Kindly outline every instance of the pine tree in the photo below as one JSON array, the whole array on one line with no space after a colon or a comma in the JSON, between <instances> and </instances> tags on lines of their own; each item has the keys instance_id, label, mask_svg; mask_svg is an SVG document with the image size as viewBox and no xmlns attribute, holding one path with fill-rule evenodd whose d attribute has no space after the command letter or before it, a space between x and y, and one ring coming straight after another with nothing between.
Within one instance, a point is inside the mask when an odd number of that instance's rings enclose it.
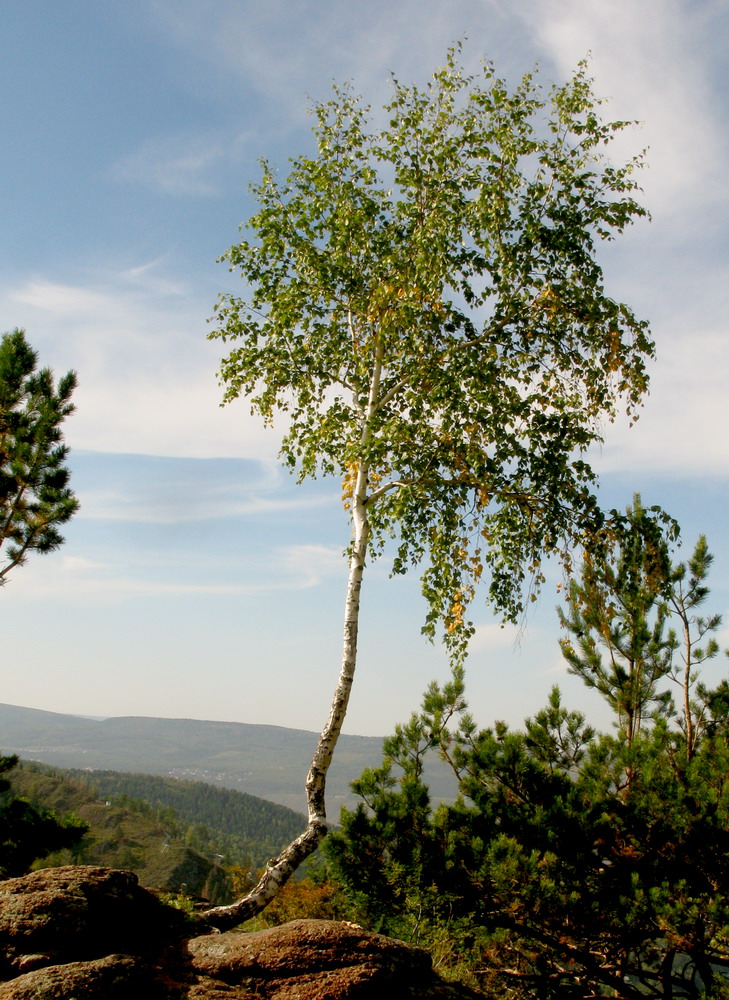
<instances>
[{"instance_id":1,"label":"pine tree","mask_svg":"<svg viewBox=\"0 0 729 1000\"><path fill-rule=\"evenodd\" d=\"M729 683L710 690L700 682L699 666L719 651L714 637L721 616L695 613L708 595L707 575L712 559L703 537L686 563L672 563L669 540L659 534L637 498L622 524L616 527L613 559L599 565L590 554L561 618L574 644L566 658L577 674L603 696L613 711L614 732L597 733L580 713L567 711L555 687L545 708L514 731L502 722L481 731L465 711L463 676L457 671L450 685L429 687L420 710L386 742L383 767L368 771L353 786L363 802L354 810L343 810L341 824L323 849L359 917L407 939L417 933L425 944L437 945L446 936L455 955L470 956L489 997L583 999L612 996L624 998L726 997L729 968L729 726ZM423 756L434 749L453 767L461 798L431 810L423 775ZM670 692L673 681L683 694L676 706Z\"/></svg>"},{"instance_id":2,"label":"pine tree","mask_svg":"<svg viewBox=\"0 0 729 1000\"><path fill-rule=\"evenodd\" d=\"M3 335L0 344L0 585L14 567L22 565L31 551L46 553L56 549L65 541L57 529L76 513L79 503L69 486L69 471L66 465L68 448L62 444L61 423L75 409L70 399L77 383L76 374L71 370L56 383L49 368L37 369L38 355L27 343L24 331L17 330Z\"/></svg>"},{"instance_id":3,"label":"pine tree","mask_svg":"<svg viewBox=\"0 0 729 1000\"><path fill-rule=\"evenodd\" d=\"M665 707L666 697L658 691L658 684L671 670L671 644L666 633L671 572L667 541L637 495L623 524L616 526L613 558L593 559L588 552L585 558L580 579L570 582L568 612L558 608L559 620L569 636L561 641L562 652L569 665L569 670L602 695L615 713L629 746L637 736L645 720L655 711Z\"/></svg>"}]
</instances>

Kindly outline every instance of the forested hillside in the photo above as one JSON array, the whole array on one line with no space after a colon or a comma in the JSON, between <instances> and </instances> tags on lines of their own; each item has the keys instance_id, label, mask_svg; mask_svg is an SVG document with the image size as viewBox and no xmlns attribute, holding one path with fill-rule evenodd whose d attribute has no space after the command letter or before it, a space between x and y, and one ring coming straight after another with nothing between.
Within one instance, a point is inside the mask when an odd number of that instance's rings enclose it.
<instances>
[{"instance_id":1,"label":"forested hillside","mask_svg":"<svg viewBox=\"0 0 729 1000\"><path fill-rule=\"evenodd\" d=\"M87 823L90 831L74 851L63 851L36 862L35 868L70 863L92 864L134 870L143 885L174 891L180 890L218 902L228 898L228 869L233 867L256 870L302 826L304 819L286 808L238 792L215 788L202 783L115 772L70 772L31 762L23 762L9 775L13 792L38 807L51 810L60 816L71 814Z\"/></svg>"},{"instance_id":2,"label":"forested hillside","mask_svg":"<svg viewBox=\"0 0 729 1000\"><path fill-rule=\"evenodd\" d=\"M69 768L64 774L88 787L98 798L118 804L131 804L138 809L150 809L176 827L185 841L202 850L206 848L222 855L232 863L246 863L255 868L263 864L267 858L303 828L305 818L289 809L248 794L213 786L204 782L182 780L169 777L111 771L84 771Z\"/></svg>"}]
</instances>

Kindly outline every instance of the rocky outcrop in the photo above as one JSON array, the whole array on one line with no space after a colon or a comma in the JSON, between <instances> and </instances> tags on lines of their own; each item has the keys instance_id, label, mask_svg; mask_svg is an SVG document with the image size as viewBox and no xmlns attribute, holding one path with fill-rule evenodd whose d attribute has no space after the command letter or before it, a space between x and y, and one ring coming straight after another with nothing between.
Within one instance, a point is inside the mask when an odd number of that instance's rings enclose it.
<instances>
[{"instance_id":1,"label":"rocky outcrop","mask_svg":"<svg viewBox=\"0 0 729 1000\"><path fill-rule=\"evenodd\" d=\"M19 976L0 986L0 1000L50 1000L55 998L73 1000L129 1000L130 996L163 998L164 994L147 967L137 959L121 955L111 955L102 959L65 963L43 967Z\"/></svg>"},{"instance_id":2,"label":"rocky outcrop","mask_svg":"<svg viewBox=\"0 0 729 1000\"><path fill-rule=\"evenodd\" d=\"M136 875L127 871L85 866L70 866L53 869L44 869L25 876L0 882L0 980L6 980L15 972L55 964L57 960L67 963L103 958L113 953L141 956L153 955L185 935L185 919L181 912L165 905L153 894L139 886Z\"/></svg>"},{"instance_id":3,"label":"rocky outcrop","mask_svg":"<svg viewBox=\"0 0 729 1000\"><path fill-rule=\"evenodd\" d=\"M0 1000L127 1000L132 996L142 1000L303 1000L377 1000L391 996L403 1000L466 1000L476 995L467 990L443 983L433 972L427 952L339 921L297 920L283 926L256 932L237 931L200 935L182 913L167 906L139 885L131 872L89 867L46 869L0 883Z\"/></svg>"},{"instance_id":4,"label":"rocky outcrop","mask_svg":"<svg viewBox=\"0 0 729 1000\"><path fill-rule=\"evenodd\" d=\"M194 969L205 978L240 989L239 997L251 994L279 1000L367 997L391 997L403 998L448 995L426 992L428 986L435 986L429 954L422 950L341 922L301 919L272 929L250 933L235 931L199 937L188 942L188 949Z\"/></svg>"}]
</instances>

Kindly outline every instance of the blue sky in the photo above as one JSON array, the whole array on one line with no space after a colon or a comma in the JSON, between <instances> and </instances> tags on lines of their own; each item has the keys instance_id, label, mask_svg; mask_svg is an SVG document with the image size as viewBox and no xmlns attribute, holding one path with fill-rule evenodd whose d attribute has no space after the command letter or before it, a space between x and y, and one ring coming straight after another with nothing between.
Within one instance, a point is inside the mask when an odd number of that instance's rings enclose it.
<instances>
[{"instance_id":1,"label":"blue sky","mask_svg":"<svg viewBox=\"0 0 729 1000\"><path fill-rule=\"evenodd\" d=\"M311 147L308 98L326 98L332 80L349 80L375 106L387 99L390 70L402 80L424 82L455 39L467 38L464 59L474 67L484 54L512 81L538 63L544 81L562 80L590 52L597 91L611 99L606 115L642 121L615 152L626 156L650 146L643 201L654 215L602 255L610 292L650 320L659 351L643 416L635 428L607 427L605 447L595 456L608 506L626 506L635 490L672 512L683 526L686 554L701 531L716 555L710 611L729 610L729 537L726 514L729 479L727 307L728 135L726 58L729 12L724 0L375 0L366 5L314 0L137 0L95 5L86 0L33 0L7 7L0 39L2 157L0 161L2 330L23 326L45 365L79 371L78 412L66 425L75 488L83 506L61 550L16 570L0 593L3 636L0 701L48 710L96 715L151 715L256 722L319 730L326 717L339 662L347 525L336 481L297 486L276 464L277 432L263 430L242 404L221 409L215 374L221 347L205 338L217 293L237 286L217 257L236 240L238 226L253 210L247 191L262 155L279 164ZM374 564L365 579L360 664L346 731L379 736L407 717L430 679L447 677L446 659L419 636L423 610L416 578L389 580L386 564ZM467 673L472 711L483 725L499 717L515 723L542 706L552 683L563 684L569 702L599 713L599 705L560 666L554 592L547 591L524 630L503 629L482 609Z\"/></svg>"}]
</instances>

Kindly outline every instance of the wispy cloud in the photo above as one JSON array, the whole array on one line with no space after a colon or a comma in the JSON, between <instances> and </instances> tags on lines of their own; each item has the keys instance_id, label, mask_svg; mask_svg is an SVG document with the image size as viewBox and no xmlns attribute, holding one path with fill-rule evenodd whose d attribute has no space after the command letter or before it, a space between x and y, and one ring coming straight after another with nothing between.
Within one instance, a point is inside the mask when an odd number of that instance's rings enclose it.
<instances>
[{"instance_id":1,"label":"wispy cloud","mask_svg":"<svg viewBox=\"0 0 729 1000\"><path fill-rule=\"evenodd\" d=\"M103 314L110 304L108 295L95 289L72 286L44 280L31 279L21 287L11 292L10 297L16 302L49 313L54 313L64 317L71 316L81 318L86 316Z\"/></svg>"},{"instance_id":2,"label":"wispy cloud","mask_svg":"<svg viewBox=\"0 0 729 1000\"><path fill-rule=\"evenodd\" d=\"M542 669L536 672L537 676L546 677L555 677L555 682L561 678L565 678L569 676L566 659L559 652L555 652Z\"/></svg>"},{"instance_id":3,"label":"wispy cloud","mask_svg":"<svg viewBox=\"0 0 729 1000\"><path fill-rule=\"evenodd\" d=\"M525 0L512 8L554 66L555 76L564 78L588 55L597 93L610 99L602 111L604 117L641 120L640 130L626 130L610 150L610 156L625 158L648 146L648 167L638 178L645 191L641 199L653 214L653 225L638 227L603 255L610 273L609 289L650 319L657 346L658 363L650 364L651 390L638 425L631 430L623 420L605 429L606 447L594 457L601 471L650 471L686 477L701 473L729 477L729 439L726 434L726 386L729 375L729 354L726 350L729 301L721 256L729 204L725 165L729 153L725 110L716 103L707 54L729 27L727 5L708 0L647 0L639 5L629 0Z\"/></svg>"},{"instance_id":4,"label":"wispy cloud","mask_svg":"<svg viewBox=\"0 0 729 1000\"><path fill-rule=\"evenodd\" d=\"M278 550L278 555L281 567L294 579L298 579L303 587L310 587L319 585L325 579L343 575L346 571L346 563L342 549L331 546L305 544L303 545L294 545Z\"/></svg>"},{"instance_id":5,"label":"wispy cloud","mask_svg":"<svg viewBox=\"0 0 729 1000\"><path fill-rule=\"evenodd\" d=\"M220 187L215 177L215 168L230 154L225 144L220 138L208 135L173 135L150 139L139 148L131 152L111 167L109 175L113 181L146 187L167 195L182 196L210 197L220 193Z\"/></svg>"},{"instance_id":6,"label":"wispy cloud","mask_svg":"<svg viewBox=\"0 0 729 1000\"><path fill-rule=\"evenodd\" d=\"M225 497L205 489L204 484L198 482L195 491L174 490L174 495L142 496L119 491L97 490L85 491L79 517L102 521L125 521L158 524L191 523L206 520L232 520L272 514L290 514L296 511L311 510L332 505L332 497L302 495L298 497L247 496Z\"/></svg>"},{"instance_id":7,"label":"wispy cloud","mask_svg":"<svg viewBox=\"0 0 729 1000\"><path fill-rule=\"evenodd\" d=\"M160 28L181 47L232 75L260 94L278 122L302 123L305 95L326 100L332 80L349 81L376 106L388 98L391 71L403 79L426 80L433 68L442 63L447 46L467 35L480 40L486 22L489 34L488 46L510 53L507 22L495 0L458 0L424 5L413 0L393 5L386 0L373 0L364 7L307 0L274 0L264 5L242 5L234 0L217 0L213 3L195 0L155 0L154 9ZM474 65L484 53L479 40L467 56ZM403 44L403 40L412 37L413 25L417 25L417 44Z\"/></svg>"},{"instance_id":8,"label":"wispy cloud","mask_svg":"<svg viewBox=\"0 0 729 1000\"><path fill-rule=\"evenodd\" d=\"M194 565L186 559L166 560L163 553L150 553L148 559L124 559L118 551L106 562L82 556L35 557L8 579L0 591L0 608L4 601L25 603L45 599L72 605L108 606L139 598L169 598L197 595L204 597L227 596L249 597L309 590L346 571L346 564L341 550L319 545L294 545L272 549L266 558L259 556L238 567L237 575L242 582L229 582L229 567L219 567L217 574L215 565Z\"/></svg>"},{"instance_id":9,"label":"wispy cloud","mask_svg":"<svg viewBox=\"0 0 729 1000\"><path fill-rule=\"evenodd\" d=\"M502 625L495 623L476 625L474 635L469 645L471 654L498 649L513 649L518 642L520 633L519 628L513 625Z\"/></svg>"},{"instance_id":10,"label":"wispy cloud","mask_svg":"<svg viewBox=\"0 0 729 1000\"><path fill-rule=\"evenodd\" d=\"M725 281L723 261L711 260L712 254L688 241L687 245L670 247L651 261L634 259L634 278L621 280L628 301L639 301L645 293L638 287L642 281L651 292L653 305L651 323L656 344L657 362L650 364L651 388L637 425L630 428L625 417L605 429L605 446L593 455L600 471L621 472L633 471L669 474L683 480L698 475L729 478L729 437L726 433L727 419L726 387L729 382L728 338L729 292Z\"/></svg>"},{"instance_id":11,"label":"wispy cloud","mask_svg":"<svg viewBox=\"0 0 729 1000\"><path fill-rule=\"evenodd\" d=\"M630 433L624 424L606 428L607 445L598 460L605 470L645 468L648 462L655 471L729 475L729 439L724 431L726 420L725 385L729 379L729 355L721 346L727 337L725 279L715 268L713 240L721 240L729 205L725 174L727 151L726 111L717 104L705 52L716 44L729 17L725 4L709 0L590 0L521 0L513 5L491 0L422 4L407 1L394 9L377 0L365 10L303 0L293 5L282 0L254 10L226 0L215 4L159 0L155 7L159 21L182 48L194 45L197 53L258 90L274 113L303 125L302 93L326 98L330 78L347 79L376 106L388 95L390 68L403 80L425 79L454 39L468 35L464 56L473 67L485 51L494 57L498 71L514 78L539 59L544 83L567 78L588 54L597 93L610 99L602 113L609 118L640 120L641 127L624 131L609 152L617 159L628 158L649 146L648 168L639 175L655 223L634 228L617 249L606 248L605 259L611 271L608 291L651 318L658 346L658 365L651 365L652 387L641 422ZM412 23L418 23L418 46L402 46ZM274 30L292 17L304 33Z\"/></svg>"},{"instance_id":12,"label":"wispy cloud","mask_svg":"<svg viewBox=\"0 0 729 1000\"><path fill-rule=\"evenodd\" d=\"M713 266L704 234L725 220L725 139L700 53L724 4L654 0L638 5L632 0L524 0L511 6L489 0L421 5L409 1L392 10L377 0L364 11L343 5L277 1L263 8L226 0L157 0L157 25L184 48L195 46L197 57L260 89L268 117L292 114L305 126L303 91L325 96L329 77L349 78L376 103L386 96L390 67L403 79L426 78L453 37L471 33L465 56L475 63L489 45L500 62L523 67L530 54L524 36L551 61L544 73L565 76L591 50L597 90L614 98L606 113L646 119L645 130L628 138L631 153L646 142L653 145L647 195L658 221L611 258L619 276L618 296L638 306L643 297L652 312L660 359L643 419L632 433L608 427L605 468L633 468L649 456L656 469L729 473L729 440L723 431L729 356L721 347L726 335L726 297L717 291L726 283ZM153 261L134 262L71 284L41 274L0 293L4 313L26 327L45 364L79 370L78 411L67 427L74 448L146 454L275 458L281 434L263 429L242 401L222 410L215 375L221 350L204 339L216 288L200 295L177 278L163 256ZM201 193L210 190L214 169L240 138L170 136L150 143L127 162L128 178ZM418 46L404 46L402 27L419 23ZM306 35L274 29L293 19ZM655 288L661 286L665 312L657 317ZM481 40L481 24L488 24L489 40Z\"/></svg>"},{"instance_id":13,"label":"wispy cloud","mask_svg":"<svg viewBox=\"0 0 729 1000\"><path fill-rule=\"evenodd\" d=\"M177 583L158 580L115 575L106 580L95 576L81 577L65 572L54 574L44 574L42 578L31 578L24 569L23 575L8 581L7 587L14 583L13 595L24 602L53 597L57 600L72 604L111 605L133 598L164 598L197 595L210 597L219 596L252 596L262 594L295 591L307 588L312 584L296 582L237 584L206 582ZM0 592L0 603L4 596Z\"/></svg>"},{"instance_id":14,"label":"wispy cloud","mask_svg":"<svg viewBox=\"0 0 729 1000\"><path fill-rule=\"evenodd\" d=\"M579 60L588 56L598 92L611 100L604 112L611 117L642 121L644 125L638 135L626 134L613 148L626 154L643 146L650 147L649 168L641 178L649 207L658 216L690 216L698 207L729 202L725 179L727 136L712 90L705 53L720 21L726 26L726 6L707 0L645 0L639 4L631 0L524 0L513 9L535 36L539 47L552 56L560 76L567 77Z\"/></svg>"},{"instance_id":15,"label":"wispy cloud","mask_svg":"<svg viewBox=\"0 0 729 1000\"><path fill-rule=\"evenodd\" d=\"M167 257L163 255L153 260L121 269L118 273L120 282L137 291L165 298L176 297L183 297L188 294L184 282L173 277L167 271Z\"/></svg>"}]
</instances>

